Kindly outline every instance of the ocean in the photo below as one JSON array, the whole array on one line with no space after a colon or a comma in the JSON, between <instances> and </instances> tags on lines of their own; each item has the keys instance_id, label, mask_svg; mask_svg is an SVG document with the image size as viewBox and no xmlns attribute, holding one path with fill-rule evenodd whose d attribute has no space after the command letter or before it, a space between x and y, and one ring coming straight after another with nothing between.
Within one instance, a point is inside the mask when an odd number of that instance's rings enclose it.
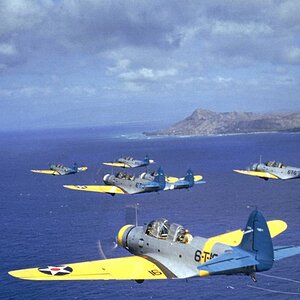
<instances>
[{"instance_id":1,"label":"ocean","mask_svg":"<svg viewBox=\"0 0 300 300\"><path fill-rule=\"evenodd\" d=\"M260 154L263 161L277 160L292 166L300 166L300 134L277 133L227 136L146 138L139 133L143 131L142 126L127 126L123 124L114 127L44 130L0 133L1 198L0 299L125 299L249 299L298 299L300 295L300 256L295 256L275 263L271 270L257 275L258 282L254 284L248 276L216 276L183 280L145 281L142 285L131 281L55 281L51 282L19 280L8 275L9 270L101 259L97 245L99 241L113 238L125 223L125 207L139 202L139 224L147 223L154 219L163 217L187 227L193 235L207 237L244 227L251 211L257 207L262 212L267 220L282 219L288 223L288 229L273 240L274 245L300 245L300 198L300 180L281 181L273 180L267 181L234 173L232 169L244 169L252 163L259 161ZM113 170L109 167L103 166L102 162L111 161L122 155L130 155L142 159L146 154L157 163L151 167L152 171L161 166L168 175L182 177L190 167L196 174L202 174L206 183L187 190L183 190L134 195L110 195L94 193L86 193L64 189L63 184L102 184L102 177ZM47 169L49 162L71 165L75 162L89 167L87 172L66 176L50 176L31 173L30 169ZM126 250L119 247L113 251L107 250L107 257L130 256ZM137 175L145 170L133 169L132 173Z\"/></svg>"}]
</instances>

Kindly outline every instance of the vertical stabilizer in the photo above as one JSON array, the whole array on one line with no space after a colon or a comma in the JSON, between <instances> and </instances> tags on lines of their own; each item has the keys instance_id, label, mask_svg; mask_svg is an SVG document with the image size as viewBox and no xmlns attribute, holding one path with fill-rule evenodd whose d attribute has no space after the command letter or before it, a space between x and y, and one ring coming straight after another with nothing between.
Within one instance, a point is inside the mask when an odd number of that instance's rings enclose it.
<instances>
[{"instance_id":1,"label":"vertical stabilizer","mask_svg":"<svg viewBox=\"0 0 300 300\"><path fill-rule=\"evenodd\" d=\"M74 163L73 168L73 169L76 173L78 171L78 167L77 163Z\"/></svg>"},{"instance_id":2,"label":"vertical stabilizer","mask_svg":"<svg viewBox=\"0 0 300 300\"><path fill-rule=\"evenodd\" d=\"M147 154L144 159L144 163L147 165L150 163L149 158L149 157Z\"/></svg>"},{"instance_id":3,"label":"vertical stabilizer","mask_svg":"<svg viewBox=\"0 0 300 300\"><path fill-rule=\"evenodd\" d=\"M272 267L274 258L274 253L272 241L268 227L266 221L261 212L254 210L250 215L245 229L243 238L239 247L247 251L254 253L256 260L260 262L256 267L256 271L264 271L269 269Z\"/></svg>"},{"instance_id":4,"label":"vertical stabilizer","mask_svg":"<svg viewBox=\"0 0 300 300\"><path fill-rule=\"evenodd\" d=\"M166 184L165 180L165 176L164 172L160 166L155 176L154 181L155 182L159 183L161 189L164 189Z\"/></svg>"},{"instance_id":5,"label":"vertical stabilizer","mask_svg":"<svg viewBox=\"0 0 300 300\"><path fill-rule=\"evenodd\" d=\"M184 179L189 182L189 186L192 187L194 184L194 175L192 171L190 170L192 169L188 169L188 170Z\"/></svg>"}]
</instances>

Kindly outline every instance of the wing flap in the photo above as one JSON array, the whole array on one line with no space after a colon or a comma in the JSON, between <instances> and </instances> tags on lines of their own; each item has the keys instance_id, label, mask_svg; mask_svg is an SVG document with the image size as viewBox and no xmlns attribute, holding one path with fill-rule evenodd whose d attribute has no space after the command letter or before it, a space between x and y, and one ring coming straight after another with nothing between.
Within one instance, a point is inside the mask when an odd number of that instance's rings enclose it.
<instances>
[{"instance_id":1,"label":"wing flap","mask_svg":"<svg viewBox=\"0 0 300 300\"><path fill-rule=\"evenodd\" d=\"M278 247L274 247L274 259L275 261L292 256L300 254L300 247L298 246L276 246Z\"/></svg>"},{"instance_id":2,"label":"wing flap","mask_svg":"<svg viewBox=\"0 0 300 300\"><path fill-rule=\"evenodd\" d=\"M64 185L64 187L69 189L82 191L91 192L105 193L114 194L125 194L127 193L120 188L115 186L102 185L104 186L98 185Z\"/></svg>"},{"instance_id":3,"label":"wing flap","mask_svg":"<svg viewBox=\"0 0 300 300\"><path fill-rule=\"evenodd\" d=\"M61 266L47 266L44 268L34 268L12 271L9 272L10 275L21 279L32 280L131 280L166 279L167 277L161 269L154 263L144 258L137 256L132 256L128 257L125 257L77 263L69 264Z\"/></svg>"},{"instance_id":4,"label":"wing flap","mask_svg":"<svg viewBox=\"0 0 300 300\"><path fill-rule=\"evenodd\" d=\"M31 172L36 173L51 175L60 175L59 172L52 170L31 170Z\"/></svg>"},{"instance_id":5,"label":"wing flap","mask_svg":"<svg viewBox=\"0 0 300 300\"><path fill-rule=\"evenodd\" d=\"M246 175L254 176L262 178L273 179L278 179L278 177L270 173L266 172L255 171L241 170L232 170L235 172Z\"/></svg>"}]
</instances>

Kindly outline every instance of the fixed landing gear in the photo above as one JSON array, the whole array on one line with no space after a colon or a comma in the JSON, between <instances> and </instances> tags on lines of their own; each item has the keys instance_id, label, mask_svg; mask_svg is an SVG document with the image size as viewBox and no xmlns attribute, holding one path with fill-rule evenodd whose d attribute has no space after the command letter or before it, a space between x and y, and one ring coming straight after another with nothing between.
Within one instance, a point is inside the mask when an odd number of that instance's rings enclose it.
<instances>
[{"instance_id":1,"label":"fixed landing gear","mask_svg":"<svg viewBox=\"0 0 300 300\"><path fill-rule=\"evenodd\" d=\"M250 275L250 276L254 283L255 282L256 283L257 282L256 275L257 274L253 273L251 274Z\"/></svg>"},{"instance_id":2,"label":"fixed landing gear","mask_svg":"<svg viewBox=\"0 0 300 300\"><path fill-rule=\"evenodd\" d=\"M135 279L136 283L141 284L145 281L143 280L136 280Z\"/></svg>"}]
</instances>

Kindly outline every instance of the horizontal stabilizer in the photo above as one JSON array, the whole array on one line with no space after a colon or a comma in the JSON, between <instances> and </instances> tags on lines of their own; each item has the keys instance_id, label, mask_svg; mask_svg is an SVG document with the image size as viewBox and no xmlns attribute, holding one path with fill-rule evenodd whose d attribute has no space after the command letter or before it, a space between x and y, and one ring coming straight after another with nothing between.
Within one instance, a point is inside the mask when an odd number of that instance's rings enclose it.
<instances>
[{"instance_id":1,"label":"horizontal stabilizer","mask_svg":"<svg viewBox=\"0 0 300 300\"><path fill-rule=\"evenodd\" d=\"M207 182L205 181L202 180L194 182L194 184L205 184Z\"/></svg>"},{"instance_id":2,"label":"horizontal stabilizer","mask_svg":"<svg viewBox=\"0 0 300 300\"><path fill-rule=\"evenodd\" d=\"M82 191L93 192L103 193L116 194L127 194L120 188L115 186L111 186L103 185L104 186L96 185L64 185L64 187L69 189Z\"/></svg>"},{"instance_id":3,"label":"horizontal stabilizer","mask_svg":"<svg viewBox=\"0 0 300 300\"><path fill-rule=\"evenodd\" d=\"M254 255L252 255L248 252L238 248L233 248L232 250L228 250L223 254L217 257L212 259L205 263L197 267L199 271L200 276L218 273L225 273L233 270L256 265L260 262L256 260Z\"/></svg>"},{"instance_id":4,"label":"horizontal stabilizer","mask_svg":"<svg viewBox=\"0 0 300 300\"><path fill-rule=\"evenodd\" d=\"M300 247L298 246L276 246L278 247L274 247L274 259L275 261L286 258L292 256L300 254Z\"/></svg>"},{"instance_id":5,"label":"horizontal stabilizer","mask_svg":"<svg viewBox=\"0 0 300 300\"><path fill-rule=\"evenodd\" d=\"M232 170L235 172L246 175L254 176L262 178L273 179L278 179L278 177L270 173L266 172L255 171L243 170Z\"/></svg>"}]
</instances>

